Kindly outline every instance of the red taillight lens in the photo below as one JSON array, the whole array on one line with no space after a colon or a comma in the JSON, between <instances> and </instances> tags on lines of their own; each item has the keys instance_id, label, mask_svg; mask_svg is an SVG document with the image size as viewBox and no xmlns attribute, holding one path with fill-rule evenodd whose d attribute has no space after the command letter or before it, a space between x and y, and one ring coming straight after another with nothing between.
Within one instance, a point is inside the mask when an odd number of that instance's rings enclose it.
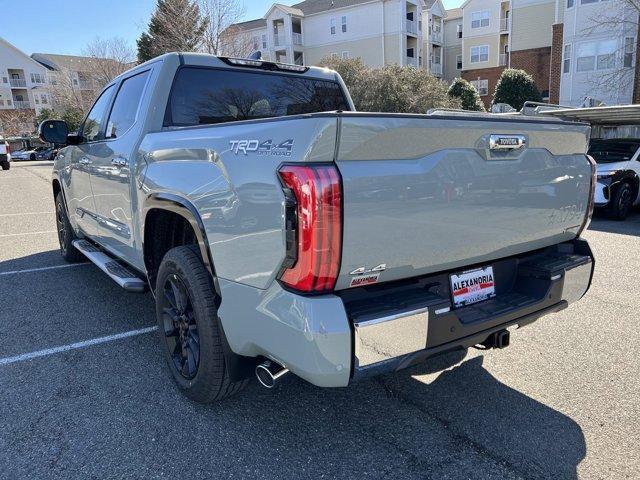
<instances>
[{"instance_id":1,"label":"red taillight lens","mask_svg":"<svg viewBox=\"0 0 640 480\"><path fill-rule=\"evenodd\" d=\"M342 230L342 200L340 175L335 165L284 165L279 172L285 187L295 195L297 222L294 263L282 273L280 278L283 283L294 289L305 292L325 292L333 289L338 276L341 256Z\"/></svg>"},{"instance_id":2,"label":"red taillight lens","mask_svg":"<svg viewBox=\"0 0 640 480\"><path fill-rule=\"evenodd\" d=\"M9 143L6 143L6 152L7 154L11 154L11 148Z\"/></svg>"}]
</instances>

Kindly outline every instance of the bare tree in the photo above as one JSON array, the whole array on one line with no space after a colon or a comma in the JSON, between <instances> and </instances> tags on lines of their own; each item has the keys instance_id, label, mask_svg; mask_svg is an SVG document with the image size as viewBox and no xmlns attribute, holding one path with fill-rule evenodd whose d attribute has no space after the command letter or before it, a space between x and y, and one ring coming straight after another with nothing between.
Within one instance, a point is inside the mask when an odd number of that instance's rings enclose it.
<instances>
[{"instance_id":1,"label":"bare tree","mask_svg":"<svg viewBox=\"0 0 640 480\"><path fill-rule=\"evenodd\" d=\"M588 82L594 92L612 94L623 90L629 85L634 85L634 79L640 72L640 66L636 57L637 49L637 42L640 37L640 0L617 0L602 4L588 20L586 26L576 34L580 37L586 37L596 34L608 34L612 40L622 36L625 40L616 47L614 51L604 55L595 56L596 69L601 62L605 68L592 74L588 75ZM626 38L635 38L635 43L627 43ZM634 98L639 93L634 91Z\"/></svg>"},{"instance_id":2,"label":"bare tree","mask_svg":"<svg viewBox=\"0 0 640 480\"><path fill-rule=\"evenodd\" d=\"M97 37L89 43L83 51L83 55L92 58L86 62L86 71L96 83L97 90L101 90L106 84L119 75L133 66L136 58L135 50L123 39L119 37L104 39Z\"/></svg>"},{"instance_id":3,"label":"bare tree","mask_svg":"<svg viewBox=\"0 0 640 480\"><path fill-rule=\"evenodd\" d=\"M208 19L208 25L205 31L203 46L204 50L208 53L216 55L236 56L241 57L247 56L253 50L252 45L252 39L241 29L234 25L241 20L245 13L244 5L237 0L200 0L200 8L204 18Z\"/></svg>"},{"instance_id":4,"label":"bare tree","mask_svg":"<svg viewBox=\"0 0 640 480\"><path fill-rule=\"evenodd\" d=\"M0 133L7 137L27 135L32 135L35 131L34 119L35 117L35 111L28 109L23 110L6 110L0 111Z\"/></svg>"}]
</instances>

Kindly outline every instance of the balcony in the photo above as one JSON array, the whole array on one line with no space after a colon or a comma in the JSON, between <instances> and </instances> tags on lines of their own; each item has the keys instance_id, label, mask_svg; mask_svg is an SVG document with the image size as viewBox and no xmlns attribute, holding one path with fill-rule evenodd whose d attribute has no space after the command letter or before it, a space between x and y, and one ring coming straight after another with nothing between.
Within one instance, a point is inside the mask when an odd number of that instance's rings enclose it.
<instances>
[{"instance_id":1,"label":"balcony","mask_svg":"<svg viewBox=\"0 0 640 480\"><path fill-rule=\"evenodd\" d=\"M406 30L407 32L412 34L417 35L417 31L418 33L416 22L412 20L406 19Z\"/></svg>"},{"instance_id":2,"label":"balcony","mask_svg":"<svg viewBox=\"0 0 640 480\"><path fill-rule=\"evenodd\" d=\"M274 34L274 46L278 47L282 46L286 46L286 35L284 34Z\"/></svg>"},{"instance_id":3,"label":"balcony","mask_svg":"<svg viewBox=\"0 0 640 480\"><path fill-rule=\"evenodd\" d=\"M301 33L297 33L293 32L292 35L292 40L294 45L303 45L303 37Z\"/></svg>"},{"instance_id":4,"label":"balcony","mask_svg":"<svg viewBox=\"0 0 640 480\"><path fill-rule=\"evenodd\" d=\"M13 100L14 107L17 109L30 109L31 107L29 102L27 101L25 101Z\"/></svg>"},{"instance_id":5,"label":"balcony","mask_svg":"<svg viewBox=\"0 0 640 480\"><path fill-rule=\"evenodd\" d=\"M406 65L408 66L412 66L417 68L418 65L417 58L413 57L406 57Z\"/></svg>"},{"instance_id":6,"label":"balcony","mask_svg":"<svg viewBox=\"0 0 640 480\"><path fill-rule=\"evenodd\" d=\"M441 63L432 63L430 66L430 72L434 75L441 76L443 71Z\"/></svg>"},{"instance_id":7,"label":"balcony","mask_svg":"<svg viewBox=\"0 0 640 480\"><path fill-rule=\"evenodd\" d=\"M499 66L507 66L508 62L508 54L506 53L504 53L499 55Z\"/></svg>"},{"instance_id":8,"label":"balcony","mask_svg":"<svg viewBox=\"0 0 640 480\"><path fill-rule=\"evenodd\" d=\"M10 81L10 86L13 88L26 88L26 80L24 79L19 79L11 78Z\"/></svg>"},{"instance_id":9,"label":"balcony","mask_svg":"<svg viewBox=\"0 0 640 480\"><path fill-rule=\"evenodd\" d=\"M510 29L510 18L501 18L500 21L500 31L503 32L508 32Z\"/></svg>"},{"instance_id":10,"label":"balcony","mask_svg":"<svg viewBox=\"0 0 640 480\"><path fill-rule=\"evenodd\" d=\"M440 31L433 31L430 35L430 41L433 43L442 43L442 32Z\"/></svg>"}]
</instances>

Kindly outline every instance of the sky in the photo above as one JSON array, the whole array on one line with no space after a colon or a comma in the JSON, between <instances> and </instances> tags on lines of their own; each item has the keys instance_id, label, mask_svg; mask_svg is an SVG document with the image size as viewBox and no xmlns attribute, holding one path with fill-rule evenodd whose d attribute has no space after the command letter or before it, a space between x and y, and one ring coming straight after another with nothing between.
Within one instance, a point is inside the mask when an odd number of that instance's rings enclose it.
<instances>
[{"instance_id":1,"label":"sky","mask_svg":"<svg viewBox=\"0 0 640 480\"><path fill-rule=\"evenodd\" d=\"M145 29L155 5L156 0L0 0L0 10L9 11L16 9L2 9L4 4L20 5L21 18L25 21L0 21L0 36L29 55L36 52L81 55L88 44L97 37L103 38L122 37L134 48L136 40ZM291 5L301 0L244 0L245 12L244 21L262 17L273 3ZM453 8L462 4L464 0L442 0L446 8Z\"/></svg>"}]
</instances>

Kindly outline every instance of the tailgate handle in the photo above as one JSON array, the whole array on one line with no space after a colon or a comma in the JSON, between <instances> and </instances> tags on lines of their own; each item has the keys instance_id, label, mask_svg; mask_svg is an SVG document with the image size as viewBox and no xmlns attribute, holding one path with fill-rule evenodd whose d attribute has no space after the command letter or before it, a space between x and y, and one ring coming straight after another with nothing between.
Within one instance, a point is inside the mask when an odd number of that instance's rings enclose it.
<instances>
[{"instance_id":1,"label":"tailgate handle","mask_svg":"<svg viewBox=\"0 0 640 480\"><path fill-rule=\"evenodd\" d=\"M492 134L489 138L489 146L490 150L514 150L526 147L527 140L524 135L516 134Z\"/></svg>"}]
</instances>

